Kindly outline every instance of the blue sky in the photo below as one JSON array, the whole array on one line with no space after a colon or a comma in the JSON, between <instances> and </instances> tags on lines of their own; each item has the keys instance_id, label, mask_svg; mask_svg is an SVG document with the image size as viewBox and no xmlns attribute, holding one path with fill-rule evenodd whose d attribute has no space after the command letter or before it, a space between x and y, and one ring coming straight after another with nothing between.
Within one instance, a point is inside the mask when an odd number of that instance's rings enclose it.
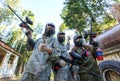
<instances>
[{"instance_id":1,"label":"blue sky","mask_svg":"<svg viewBox=\"0 0 120 81\"><path fill-rule=\"evenodd\" d=\"M66 0L20 0L20 2L22 6L23 9L27 9L32 11L35 15L35 19L36 18L38 22L40 22L44 25L49 22L53 22L56 26L57 30L62 22L62 18L61 20L60 14L62 13L63 6L64 8L63 2Z\"/></svg>"},{"instance_id":2,"label":"blue sky","mask_svg":"<svg viewBox=\"0 0 120 81\"><path fill-rule=\"evenodd\" d=\"M63 2L66 0L20 0L21 2L22 8L30 10L34 13L36 18L38 22L43 22L41 23L45 26L46 23L49 22L53 22L56 26L56 34L58 31L58 29L60 25L63 21L60 16L60 15L62 12L63 6L64 8ZM74 31L66 31L66 36L70 36L71 38L72 39L72 37L74 33ZM70 40L72 41L74 40L72 40Z\"/></svg>"}]
</instances>

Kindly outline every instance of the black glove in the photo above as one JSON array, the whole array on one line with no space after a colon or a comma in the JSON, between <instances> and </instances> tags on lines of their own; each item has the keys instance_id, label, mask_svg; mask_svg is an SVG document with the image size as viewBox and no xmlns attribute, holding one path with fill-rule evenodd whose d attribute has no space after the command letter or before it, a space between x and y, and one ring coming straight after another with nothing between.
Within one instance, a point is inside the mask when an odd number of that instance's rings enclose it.
<instances>
[{"instance_id":1,"label":"black glove","mask_svg":"<svg viewBox=\"0 0 120 81\"><path fill-rule=\"evenodd\" d=\"M92 45L96 47L100 46L99 45L98 42L93 42Z\"/></svg>"},{"instance_id":2,"label":"black glove","mask_svg":"<svg viewBox=\"0 0 120 81\"><path fill-rule=\"evenodd\" d=\"M86 50L81 53L82 54L82 58L85 59L85 57L89 56L88 50L87 52Z\"/></svg>"},{"instance_id":3,"label":"black glove","mask_svg":"<svg viewBox=\"0 0 120 81\"><path fill-rule=\"evenodd\" d=\"M35 44L34 40L29 38L27 41L26 47L28 48L26 49L30 51L33 50Z\"/></svg>"},{"instance_id":4,"label":"black glove","mask_svg":"<svg viewBox=\"0 0 120 81\"><path fill-rule=\"evenodd\" d=\"M58 72L62 66L58 63L57 62L54 66L53 70L56 72Z\"/></svg>"}]
</instances>

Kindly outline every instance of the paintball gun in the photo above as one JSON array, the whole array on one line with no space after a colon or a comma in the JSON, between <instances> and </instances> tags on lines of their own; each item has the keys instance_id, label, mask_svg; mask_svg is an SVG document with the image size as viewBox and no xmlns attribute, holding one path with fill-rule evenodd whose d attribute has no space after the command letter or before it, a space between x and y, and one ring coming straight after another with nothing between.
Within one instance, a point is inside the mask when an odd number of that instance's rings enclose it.
<instances>
[{"instance_id":1,"label":"paintball gun","mask_svg":"<svg viewBox=\"0 0 120 81\"><path fill-rule=\"evenodd\" d=\"M11 7L8 5L8 7L19 19L22 23L19 24L19 26L27 29L29 31L24 34L28 37L28 35L31 31L32 32L34 31L30 28L28 24L33 25L33 22L27 17L26 16L25 21L22 20Z\"/></svg>"},{"instance_id":2,"label":"paintball gun","mask_svg":"<svg viewBox=\"0 0 120 81\"><path fill-rule=\"evenodd\" d=\"M90 33L89 33L85 31L84 32L84 37L86 40L89 35L89 44L93 44L94 40L92 39L96 38L96 33L91 31Z\"/></svg>"},{"instance_id":3,"label":"paintball gun","mask_svg":"<svg viewBox=\"0 0 120 81\"><path fill-rule=\"evenodd\" d=\"M89 44L92 44L93 46L94 40L92 39L96 38L96 34L97 35L94 31L93 33L92 26L92 22L95 20L91 17L89 17L89 20L87 17L87 21L91 22L90 23L90 32L89 33L85 31L84 32L84 37L86 40L89 35Z\"/></svg>"},{"instance_id":4,"label":"paintball gun","mask_svg":"<svg viewBox=\"0 0 120 81\"><path fill-rule=\"evenodd\" d=\"M72 58L78 60L83 59L88 56L88 52L85 50L80 54L79 54L73 51L69 53Z\"/></svg>"},{"instance_id":5,"label":"paintball gun","mask_svg":"<svg viewBox=\"0 0 120 81\"><path fill-rule=\"evenodd\" d=\"M84 59L85 56L86 58L86 51L85 51L80 54L77 53L72 51L72 52L69 53L70 55L73 59L71 60L67 58L63 57L59 57L62 59L67 63L70 63L71 64L71 68L69 69L71 69L73 65L77 66L82 69L87 71L93 75L97 77L102 79L103 78L99 75L81 66L80 62L79 64L80 59Z\"/></svg>"}]
</instances>

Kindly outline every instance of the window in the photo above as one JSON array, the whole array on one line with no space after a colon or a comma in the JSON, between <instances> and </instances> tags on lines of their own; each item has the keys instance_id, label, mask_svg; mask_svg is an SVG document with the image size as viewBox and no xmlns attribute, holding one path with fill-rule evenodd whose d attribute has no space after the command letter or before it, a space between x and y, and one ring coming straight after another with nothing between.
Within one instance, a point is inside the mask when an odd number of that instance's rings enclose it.
<instances>
[{"instance_id":1,"label":"window","mask_svg":"<svg viewBox=\"0 0 120 81\"><path fill-rule=\"evenodd\" d=\"M10 68L11 68L14 62L15 56L13 55L11 55L8 62Z\"/></svg>"},{"instance_id":2,"label":"window","mask_svg":"<svg viewBox=\"0 0 120 81\"><path fill-rule=\"evenodd\" d=\"M5 52L4 50L0 48L0 65L1 67L4 60L6 54L6 50Z\"/></svg>"}]
</instances>

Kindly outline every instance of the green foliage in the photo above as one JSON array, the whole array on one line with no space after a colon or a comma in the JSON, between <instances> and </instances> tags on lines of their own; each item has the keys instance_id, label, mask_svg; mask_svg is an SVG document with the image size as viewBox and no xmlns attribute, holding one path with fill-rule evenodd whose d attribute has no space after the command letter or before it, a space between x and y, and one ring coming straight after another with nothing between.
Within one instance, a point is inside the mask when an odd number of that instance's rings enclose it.
<instances>
[{"instance_id":1,"label":"green foliage","mask_svg":"<svg viewBox=\"0 0 120 81\"><path fill-rule=\"evenodd\" d=\"M18 30L12 31L11 30L12 35L11 38L9 38L6 42L8 45L12 47L15 43L16 41L21 39L22 33L22 32L19 28ZM9 34L8 33L8 35L9 35Z\"/></svg>"},{"instance_id":2,"label":"green foliage","mask_svg":"<svg viewBox=\"0 0 120 81\"><path fill-rule=\"evenodd\" d=\"M109 4L105 2L107 1L104 0L66 0L65 3L65 5L62 12L61 17L64 21L63 24L67 25L66 26L66 27L63 25L61 25L60 30L63 30L67 28L71 29L75 29L79 32L81 33L86 27L90 25L91 24L87 24L87 22L91 23L91 21L86 21L86 20L89 16L92 20L92 28L94 32L98 32L99 34L103 31L109 29L110 27L115 25L116 24L112 16L110 16L110 14L106 12L107 7L108 9ZM100 20L101 20L101 22L97 22Z\"/></svg>"},{"instance_id":3,"label":"green foliage","mask_svg":"<svg viewBox=\"0 0 120 81\"><path fill-rule=\"evenodd\" d=\"M22 18L24 22L25 18L26 17L31 18L29 19L33 21L33 24L34 24L35 20L35 17L33 13L31 12L33 11L25 10L21 10L21 7L19 5L19 0L3 0L2 2L1 0L2 6L1 8L0 6L0 24L1 22L0 27L0 38L2 35L3 39L2 40L8 45L14 49L21 54L21 58L20 56L16 70L16 72L15 73L19 75L20 74L22 73L25 66L31 54L31 52L27 51L26 46L26 39L28 38L24 37L25 33L24 35L25 30L21 30L21 27L18 26L21 22L16 16L7 6L9 3L9 5L21 18L21 20ZM32 35L33 39L37 39L36 38L37 35L42 33L42 28L43 30L41 23L38 23L35 27L35 25L31 25L30 26L34 31ZM19 11L20 13L17 12ZM20 14L22 15L19 15Z\"/></svg>"},{"instance_id":4,"label":"green foliage","mask_svg":"<svg viewBox=\"0 0 120 81\"><path fill-rule=\"evenodd\" d=\"M113 0L116 2L120 2L120 0Z\"/></svg>"},{"instance_id":5,"label":"green foliage","mask_svg":"<svg viewBox=\"0 0 120 81\"><path fill-rule=\"evenodd\" d=\"M2 36L5 38L1 39L7 44L13 48L18 52L20 52L21 56L19 59L16 71L16 74L22 73L23 69L29 58L31 54L31 52L28 52L26 48L26 37L24 37L24 34L25 30L21 30L21 27L18 26L21 22L7 6L9 4L10 7L24 20L25 20L25 17L29 17L33 22L35 22L35 18L33 13L31 12L33 11L25 10L21 10L21 7L19 5L19 0L5 0L0 2L2 2L2 7L0 7L0 16L1 14L0 19L0 36L4 35ZM39 33L40 34L42 30L42 27L40 23L38 23L37 26L31 25L29 26L33 29L35 29L35 33L33 33L33 38L36 39L36 35ZM18 14L18 9L21 12L19 13ZM19 15L20 14L22 15Z\"/></svg>"},{"instance_id":6,"label":"green foliage","mask_svg":"<svg viewBox=\"0 0 120 81\"><path fill-rule=\"evenodd\" d=\"M27 51L26 46L25 40L23 39L21 39L21 41L20 39L17 47L17 51L21 50L20 51L21 57L19 59L16 71L15 73L18 75L22 73L26 64L28 60L31 55L31 52ZM22 48L20 50L21 44L22 43ZM23 41L24 42L22 42L22 41Z\"/></svg>"},{"instance_id":7,"label":"green foliage","mask_svg":"<svg viewBox=\"0 0 120 81\"><path fill-rule=\"evenodd\" d=\"M42 34L43 26L42 27L41 23L37 23L36 27L35 25L33 36L35 40L36 38L36 36Z\"/></svg>"},{"instance_id":8,"label":"green foliage","mask_svg":"<svg viewBox=\"0 0 120 81\"><path fill-rule=\"evenodd\" d=\"M68 28L65 23L62 23L60 26L60 27L59 31L63 31L68 29Z\"/></svg>"},{"instance_id":9,"label":"green foliage","mask_svg":"<svg viewBox=\"0 0 120 81\"><path fill-rule=\"evenodd\" d=\"M11 20L13 18L14 14L10 11L10 9L7 7L9 5L12 6L13 9L17 7L18 7L17 4L19 4L19 0L3 0L3 1L1 1L2 7L0 8L0 14L1 16L0 16L0 23L2 23L2 22L8 22L6 24L10 24L11 23ZM5 23L4 24L5 24Z\"/></svg>"}]
</instances>

